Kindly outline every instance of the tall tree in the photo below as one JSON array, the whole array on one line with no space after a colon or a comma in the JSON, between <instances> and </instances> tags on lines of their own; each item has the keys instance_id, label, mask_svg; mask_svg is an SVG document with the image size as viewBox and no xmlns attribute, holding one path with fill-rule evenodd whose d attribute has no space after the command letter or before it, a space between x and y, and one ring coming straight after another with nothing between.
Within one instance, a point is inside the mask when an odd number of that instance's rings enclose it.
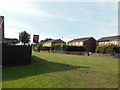
<instances>
[{"instance_id":1,"label":"tall tree","mask_svg":"<svg viewBox=\"0 0 120 90\"><path fill-rule=\"evenodd\" d=\"M25 46L25 44L30 42L30 37L31 39L30 35L30 33L29 35L26 31L22 31L24 32L19 33L19 41L23 43Z\"/></svg>"}]
</instances>

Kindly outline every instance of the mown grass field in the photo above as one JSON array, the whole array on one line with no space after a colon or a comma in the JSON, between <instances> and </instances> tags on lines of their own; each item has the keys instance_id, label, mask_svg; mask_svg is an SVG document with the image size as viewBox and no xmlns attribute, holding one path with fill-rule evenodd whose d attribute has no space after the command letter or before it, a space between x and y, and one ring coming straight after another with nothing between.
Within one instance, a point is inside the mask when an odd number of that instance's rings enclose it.
<instances>
[{"instance_id":1,"label":"mown grass field","mask_svg":"<svg viewBox=\"0 0 120 90\"><path fill-rule=\"evenodd\" d=\"M2 70L3 79L2 84L3 88L117 88L118 86L118 60L116 59L99 57L85 56L69 55L55 54L51 54L43 53L33 52L32 60L33 58L36 62L33 63L28 65L18 66L11 67L7 67Z\"/></svg>"}]
</instances>

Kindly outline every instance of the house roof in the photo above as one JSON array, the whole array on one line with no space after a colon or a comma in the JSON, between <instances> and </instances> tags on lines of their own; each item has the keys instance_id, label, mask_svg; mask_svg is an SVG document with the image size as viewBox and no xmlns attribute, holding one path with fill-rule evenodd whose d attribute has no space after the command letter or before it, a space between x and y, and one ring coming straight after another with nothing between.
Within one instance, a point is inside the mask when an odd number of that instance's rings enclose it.
<instances>
[{"instance_id":1,"label":"house roof","mask_svg":"<svg viewBox=\"0 0 120 90\"><path fill-rule=\"evenodd\" d=\"M44 43L44 44L47 43L52 43L58 40L60 40L64 42L63 40L59 39L53 39L55 40L50 40Z\"/></svg>"},{"instance_id":2,"label":"house roof","mask_svg":"<svg viewBox=\"0 0 120 90\"><path fill-rule=\"evenodd\" d=\"M98 42L107 41L118 39L120 39L120 35L117 35L115 36L103 37L98 40Z\"/></svg>"},{"instance_id":3,"label":"house roof","mask_svg":"<svg viewBox=\"0 0 120 90\"><path fill-rule=\"evenodd\" d=\"M81 41L83 42L91 38L94 38L92 37L83 37L85 38L80 38L74 39L68 42L68 43L72 42Z\"/></svg>"},{"instance_id":4,"label":"house roof","mask_svg":"<svg viewBox=\"0 0 120 90\"><path fill-rule=\"evenodd\" d=\"M10 44L14 43L15 42L19 42L19 40L15 38L4 38L4 42Z\"/></svg>"}]
</instances>

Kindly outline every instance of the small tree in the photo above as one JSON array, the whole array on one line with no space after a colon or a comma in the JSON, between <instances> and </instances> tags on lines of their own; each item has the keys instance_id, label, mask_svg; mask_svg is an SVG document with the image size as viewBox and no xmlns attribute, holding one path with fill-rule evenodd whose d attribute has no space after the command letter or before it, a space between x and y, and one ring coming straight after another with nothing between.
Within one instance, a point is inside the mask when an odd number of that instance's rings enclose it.
<instances>
[{"instance_id":1,"label":"small tree","mask_svg":"<svg viewBox=\"0 0 120 90\"><path fill-rule=\"evenodd\" d=\"M29 35L26 31L22 31L24 32L19 33L19 41L23 43L25 46L25 44L30 42L30 33Z\"/></svg>"}]
</instances>

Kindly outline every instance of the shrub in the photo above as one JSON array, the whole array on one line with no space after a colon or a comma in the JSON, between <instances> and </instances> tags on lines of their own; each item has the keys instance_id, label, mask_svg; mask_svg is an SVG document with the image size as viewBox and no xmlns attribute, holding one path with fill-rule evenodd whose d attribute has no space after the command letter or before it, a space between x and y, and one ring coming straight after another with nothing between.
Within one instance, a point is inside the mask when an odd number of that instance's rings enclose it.
<instances>
[{"instance_id":1,"label":"shrub","mask_svg":"<svg viewBox=\"0 0 120 90\"><path fill-rule=\"evenodd\" d=\"M106 54L106 48L108 47L104 46L98 46L95 51L97 52L95 53L99 53Z\"/></svg>"},{"instance_id":2,"label":"shrub","mask_svg":"<svg viewBox=\"0 0 120 90\"><path fill-rule=\"evenodd\" d=\"M112 55L116 54L115 53L115 47L117 46L108 46L106 50L106 53Z\"/></svg>"},{"instance_id":3,"label":"shrub","mask_svg":"<svg viewBox=\"0 0 120 90\"><path fill-rule=\"evenodd\" d=\"M95 51L96 51L96 53L108 54L113 55L116 53L119 53L120 51L120 47L114 45L111 45L107 46L98 46Z\"/></svg>"}]
</instances>

